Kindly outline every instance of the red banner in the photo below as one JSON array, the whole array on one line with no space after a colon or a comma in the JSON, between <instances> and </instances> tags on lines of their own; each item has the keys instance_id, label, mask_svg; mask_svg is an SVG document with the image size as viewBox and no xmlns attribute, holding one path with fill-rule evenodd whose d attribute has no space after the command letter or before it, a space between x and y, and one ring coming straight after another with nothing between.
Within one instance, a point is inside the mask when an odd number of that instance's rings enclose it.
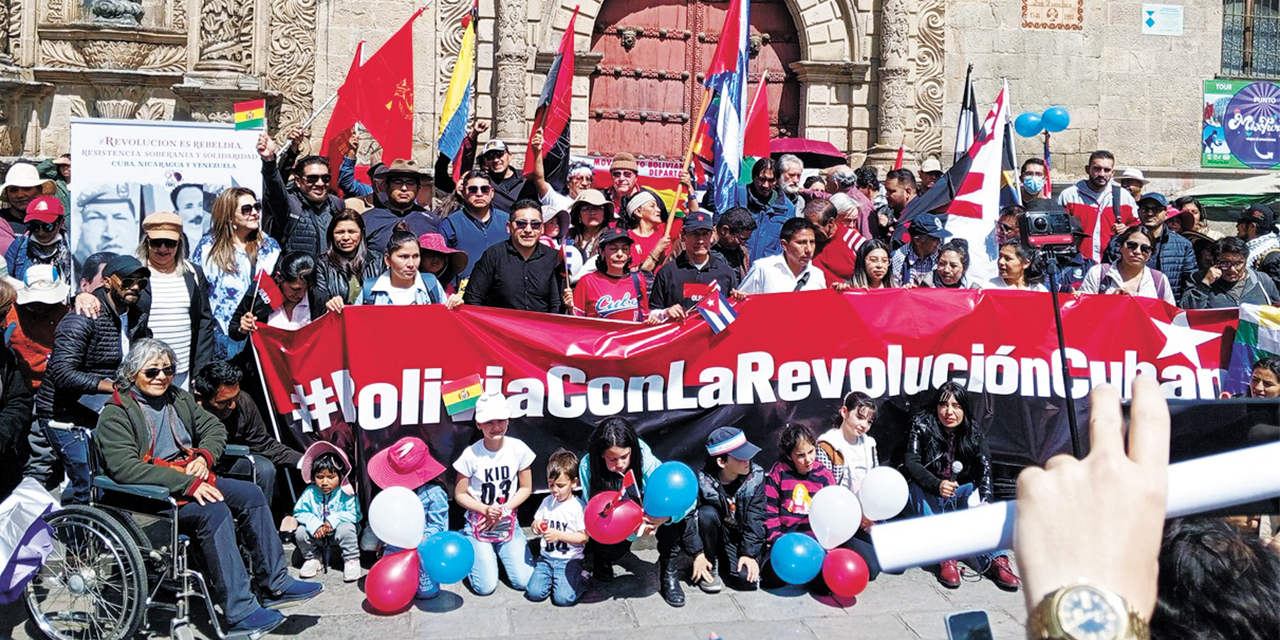
<instances>
[{"instance_id":1,"label":"red banner","mask_svg":"<svg viewBox=\"0 0 1280 640\"><path fill-rule=\"evenodd\" d=\"M955 378L986 400L989 438L997 455L1024 463L1039 462L1066 446L1065 422L1053 420L1065 394L1050 296L1029 292L924 290L838 293L823 291L753 296L736 305L738 320L717 336L696 313L687 321L656 326L482 308L447 309L442 305L407 307L349 307L294 333L263 327L255 341L274 404L300 439L354 437L362 458L404 435L423 435L445 463L475 436L467 414L447 417L441 398L441 385L479 373L487 390L502 390L512 407L512 434L527 441L542 458L558 445L581 451L591 426L607 415L624 415L635 420L660 457L678 457L700 466L703 452L699 440L720 424L738 424L769 451L773 432L786 421L806 419L822 429L846 392L859 389L878 399L910 398ZM1236 323L1237 310L1183 311L1153 299L1108 296L1065 297L1062 310L1073 399L1084 399L1093 385L1109 382L1125 388L1141 372L1157 375L1169 398L1215 399ZM989 420L1011 402L1023 407L1028 421Z\"/></svg>"}]
</instances>

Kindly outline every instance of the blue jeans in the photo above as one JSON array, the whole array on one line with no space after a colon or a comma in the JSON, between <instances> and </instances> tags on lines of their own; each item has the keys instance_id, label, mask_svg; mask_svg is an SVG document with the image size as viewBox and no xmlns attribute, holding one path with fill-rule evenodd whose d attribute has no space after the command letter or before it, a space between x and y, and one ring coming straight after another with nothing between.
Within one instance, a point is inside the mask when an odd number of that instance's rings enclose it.
<instances>
[{"instance_id":1,"label":"blue jeans","mask_svg":"<svg viewBox=\"0 0 1280 640\"><path fill-rule=\"evenodd\" d=\"M525 589L533 572L532 556L522 529L516 528L512 538L504 543L480 542L474 538L471 526L468 522L464 532L470 540L475 552L475 560L470 575L471 589L479 595L490 595L495 591L499 580L498 559L500 558L513 588L520 590Z\"/></svg>"},{"instance_id":2,"label":"blue jeans","mask_svg":"<svg viewBox=\"0 0 1280 640\"><path fill-rule=\"evenodd\" d=\"M441 591L439 584L436 583L429 577L424 564L420 569L419 574L418 587L415 596L416 599L422 600L431 599L437 597ZM398 547L390 545L385 545L383 557L405 549Z\"/></svg>"},{"instance_id":3,"label":"blue jeans","mask_svg":"<svg viewBox=\"0 0 1280 640\"><path fill-rule=\"evenodd\" d=\"M54 451L62 463L68 478L68 485L61 497L61 503L84 504L89 501L91 486L91 472L88 460L88 445L86 436L80 429L57 428L50 426L48 419L40 418L39 423Z\"/></svg>"},{"instance_id":4,"label":"blue jeans","mask_svg":"<svg viewBox=\"0 0 1280 640\"><path fill-rule=\"evenodd\" d=\"M969 501L975 490L975 486L971 482L959 486L951 498L945 498L927 493L913 482L908 482L909 490L908 510L914 516L925 516L962 510L969 508ZM983 554L966 560L981 572L985 572L994 558L1007 555L1006 551Z\"/></svg>"},{"instance_id":5,"label":"blue jeans","mask_svg":"<svg viewBox=\"0 0 1280 640\"><path fill-rule=\"evenodd\" d=\"M576 603L586 587L586 581L583 576L584 564L582 559L552 559L544 556L539 559L528 582L525 596L532 601L542 601L550 595L555 606L570 606Z\"/></svg>"}]
</instances>

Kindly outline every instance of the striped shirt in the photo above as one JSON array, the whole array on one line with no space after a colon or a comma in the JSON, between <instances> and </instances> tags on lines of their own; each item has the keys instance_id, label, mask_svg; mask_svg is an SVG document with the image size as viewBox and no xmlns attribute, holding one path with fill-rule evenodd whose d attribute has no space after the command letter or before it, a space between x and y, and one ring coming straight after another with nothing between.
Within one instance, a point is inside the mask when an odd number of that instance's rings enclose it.
<instances>
[{"instance_id":1,"label":"striped shirt","mask_svg":"<svg viewBox=\"0 0 1280 640\"><path fill-rule=\"evenodd\" d=\"M778 461L771 469L765 480L766 524L767 541L772 542L785 533L798 532L812 535L809 518L811 497L824 487L835 485L836 481L831 471L816 461L808 474L800 475L789 462Z\"/></svg>"},{"instance_id":2,"label":"striped shirt","mask_svg":"<svg viewBox=\"0 0 1280 640\"><path fill-rule=\"evenodd\" d=\"M150 280L152 301L148 325L151 329L155 339L162 341L174 350L177 360L175 364L178 374L187 371L190 359L192 323L190 313L191 300L183 275L180 271L168 276L154 271Z\"/></svg>"}]
</instances>

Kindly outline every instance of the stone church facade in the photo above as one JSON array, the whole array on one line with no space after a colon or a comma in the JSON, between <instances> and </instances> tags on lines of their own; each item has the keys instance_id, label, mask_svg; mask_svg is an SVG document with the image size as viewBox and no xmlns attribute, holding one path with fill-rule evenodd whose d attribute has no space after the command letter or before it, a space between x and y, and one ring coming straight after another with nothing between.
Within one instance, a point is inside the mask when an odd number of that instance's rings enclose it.
<instances>
[{"instance_id":1,"label":"stone church facade","mask_svg":"<svg viewBox=\"0 0 1280 640\"><path fill-rule=\"evenodd\" d=\"M1061 104L1072 112L1073 126L1054 140L1054 151L1066 173L1079 174L1088 151L1099 146L1117 151L1120 166L1140 165L1171 187L1218 175L1199 169L1200 83L1221 74L1223 5L1213 1L1187 4L1184 36L1140 36L1138 0L1015 0L754 0L750 86L767 79L773 135L827 140L854 161L889 162L901 143L918 159L934 155L949 164L966 65L974 64L980 111L985 112L1003 76L1011 80L1014 113ZM328 99L342 82L359 39L367 41L366 53L381 45L420 5L402 0L0 0L0 158L49 156L67 151L72 116L229 122L233 102L266 96L273 131L297 125ZM575 5L578 9L572 128L575 152L605 155L624 150L658 159L678 159L691 134L702 72L716 41L728 0L480 0L476 114L493 123L491 134L512 142L524 140L548 68ZM460 19L471 7L469 0L435 0L415 23L415 154L422 163L432 159L443 94L461 43ZM1060 5L1079 10L1075 25L1028 25L1027 8ZM312 146L317 146L328 114L322 114L312 129ZM1038 151L1038 141L1021 140L1021 157Z\"/></svg>"}]
</instances>

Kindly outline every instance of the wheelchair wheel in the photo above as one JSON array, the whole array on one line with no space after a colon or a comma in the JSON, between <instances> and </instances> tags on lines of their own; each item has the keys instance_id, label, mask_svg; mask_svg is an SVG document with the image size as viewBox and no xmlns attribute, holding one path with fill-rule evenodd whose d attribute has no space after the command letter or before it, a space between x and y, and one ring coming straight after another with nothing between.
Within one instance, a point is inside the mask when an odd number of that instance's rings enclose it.
<instances>
[{"instance_id":1,"label":"wheelchair wheel","mask_svg":"<svg viewBox=\"0 0 1280 640\"><path fill-rule=\"evenodd\" d=\"M147 580L144 563L132 534L114 517L96 508L71 504L45 518L53 530L54 550L26 589L26 606L32 620L44 635L52 640L122 640L134 636L144 619L147 594Z\"/></svg>"}]
</instances>

